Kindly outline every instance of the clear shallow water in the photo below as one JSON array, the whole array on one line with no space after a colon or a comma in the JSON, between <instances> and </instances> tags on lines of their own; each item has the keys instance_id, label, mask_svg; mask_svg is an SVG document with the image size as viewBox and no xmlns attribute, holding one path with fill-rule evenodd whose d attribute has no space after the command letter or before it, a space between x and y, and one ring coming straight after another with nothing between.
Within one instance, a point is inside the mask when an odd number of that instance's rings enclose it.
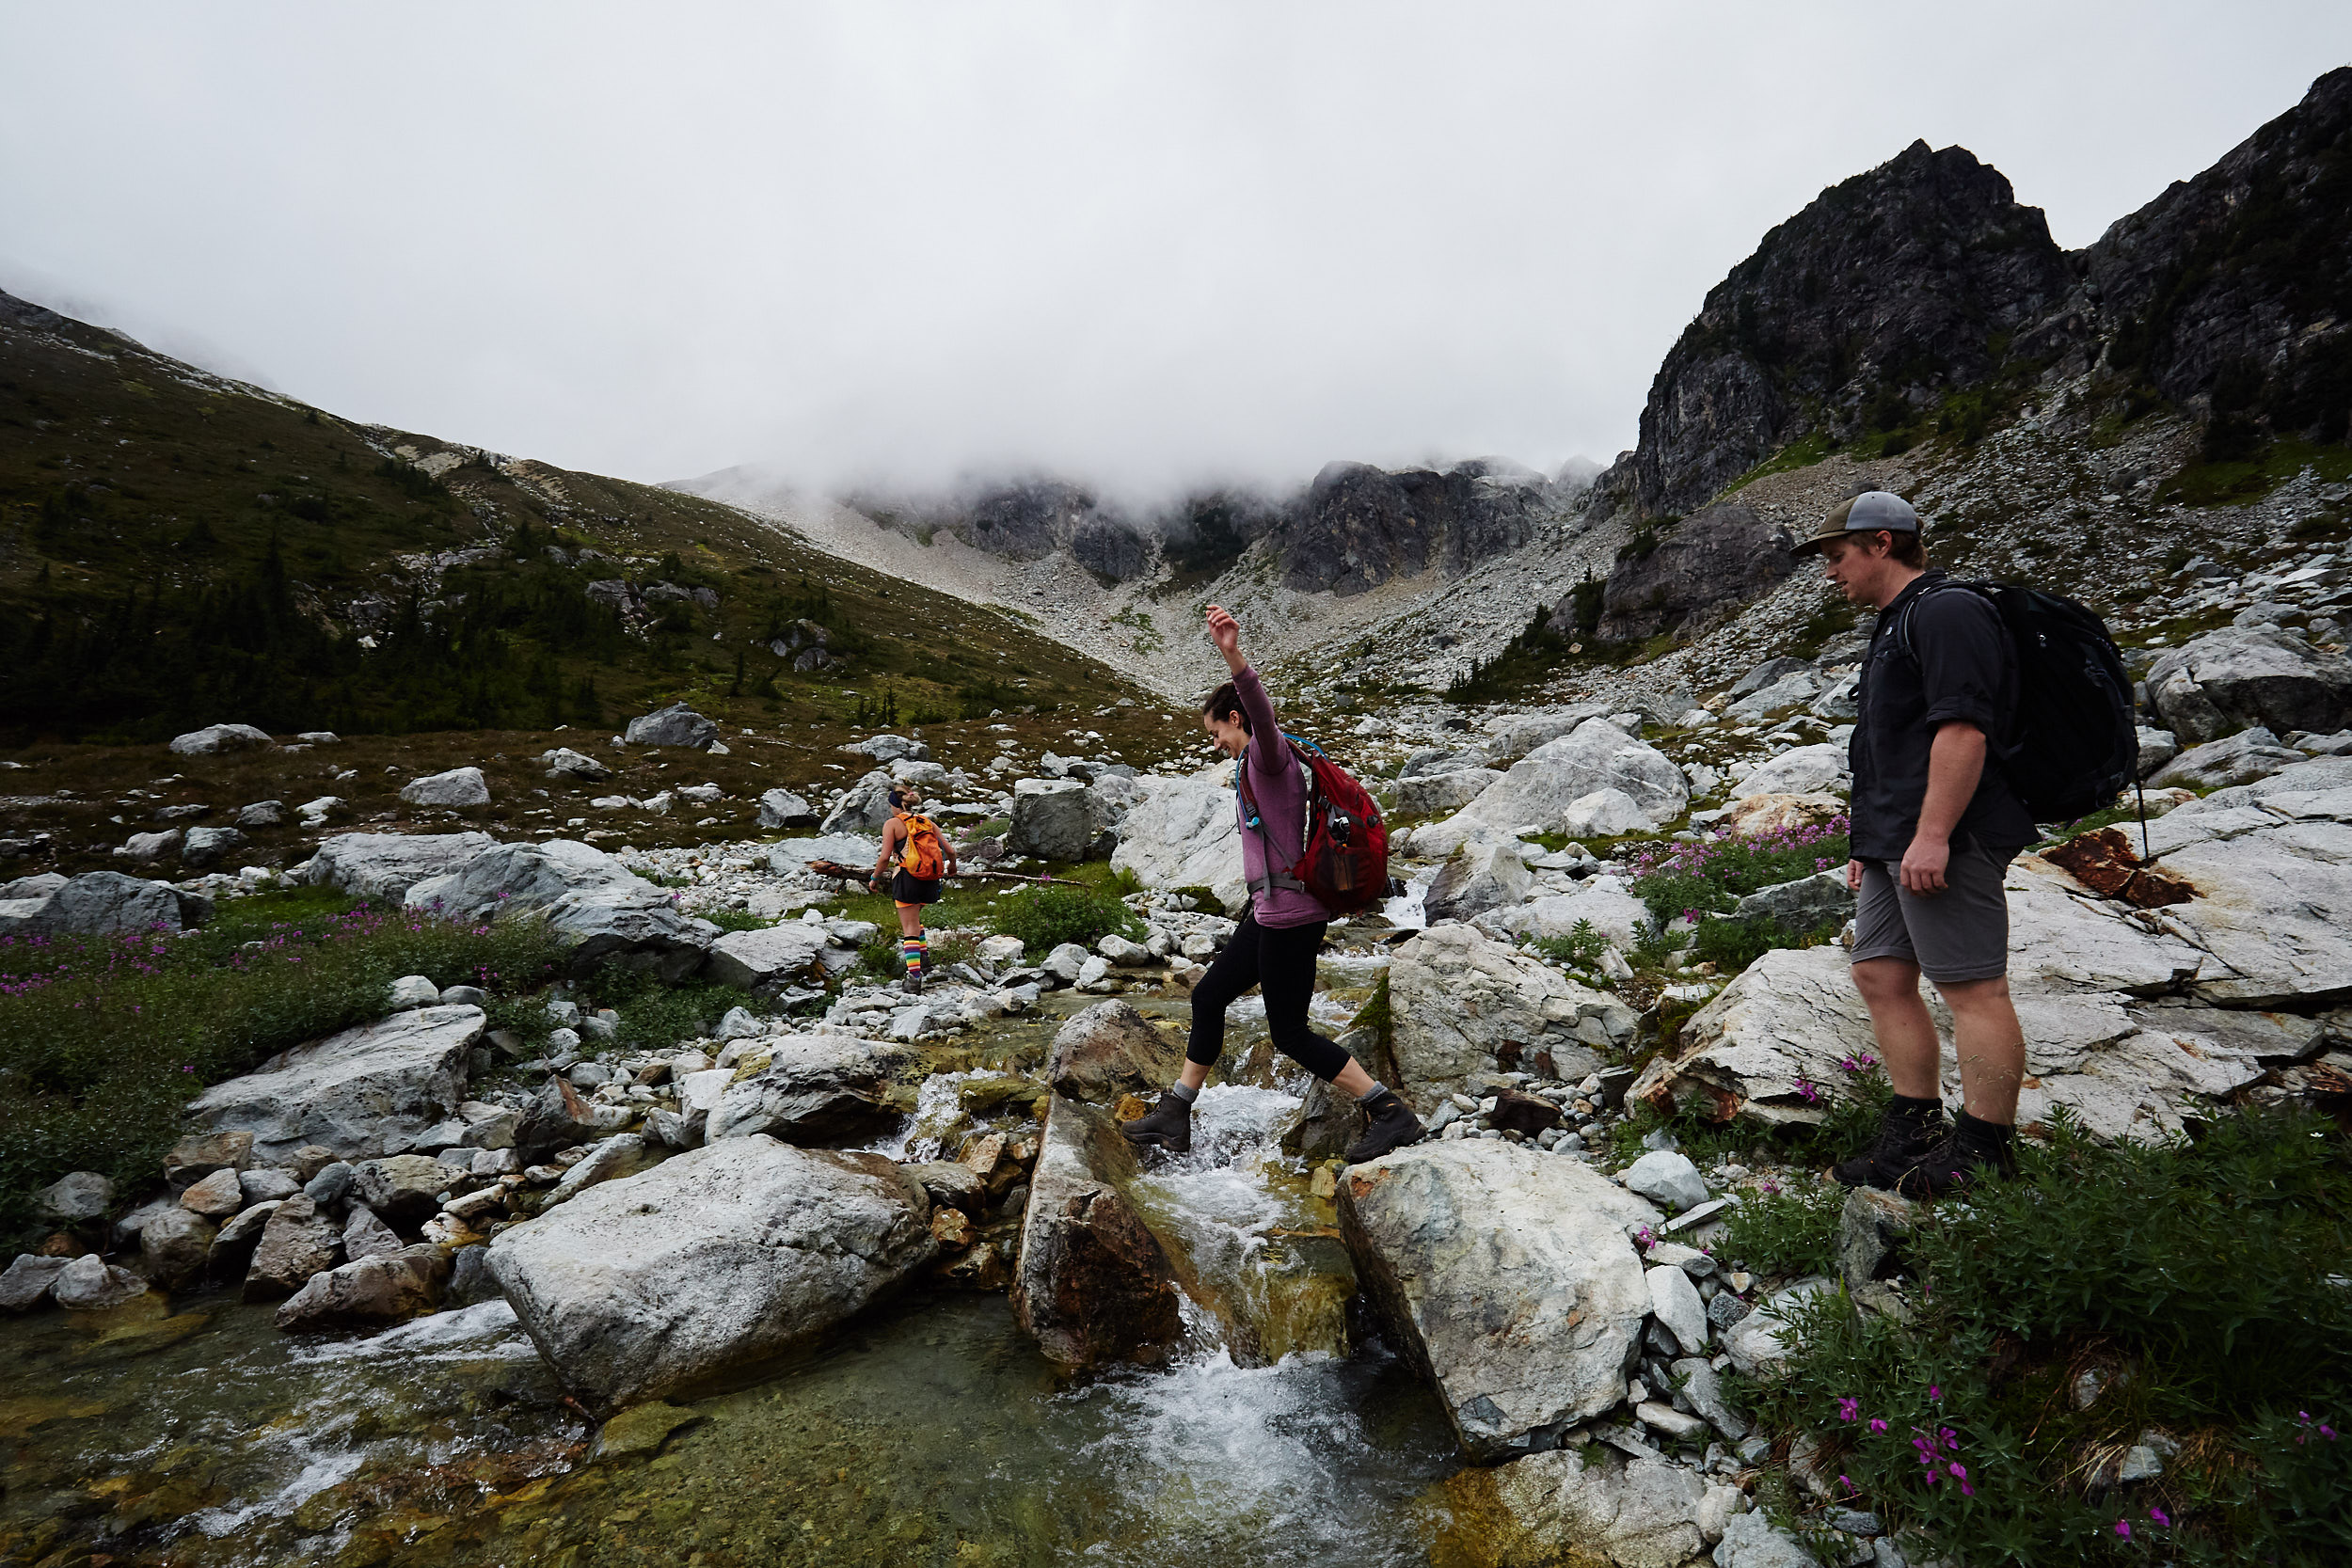
<instances>
[{"instance_id":1,"label":"clear shallow water","mask_svg":"<svg viewBox=\"0 0 2352 1568\"><path fill-rule=\"evenodd\" d=\"M70 1543L99 1541L120 1560L200 1568L262 1564L406 1565L863 1563L966 1565L1412 1564L1426 1561L1424 1490L1461 1465L1449 1429L1430 1394L1378 1347L1351 1343L1326 1215L1268 1141L1295 1098L1276 1090L1222 1085L1206 1091L1195 1150L1137 1184L1156 1221L1179 1227L1192 1254L1195 1339L1172 1366L1072 1383L1057 1378L997 1295L915 1295L867 1318L761 1385L695 1402L658 1453L596 1460L593 1425L568 1404L502 1302L445 1313L371 1338L291 1340L227 1293L181 1299L178 1316L100 1321L54 1311L0 1324L0 1560L36 1562Z\"/></svg>"}]
</instances>

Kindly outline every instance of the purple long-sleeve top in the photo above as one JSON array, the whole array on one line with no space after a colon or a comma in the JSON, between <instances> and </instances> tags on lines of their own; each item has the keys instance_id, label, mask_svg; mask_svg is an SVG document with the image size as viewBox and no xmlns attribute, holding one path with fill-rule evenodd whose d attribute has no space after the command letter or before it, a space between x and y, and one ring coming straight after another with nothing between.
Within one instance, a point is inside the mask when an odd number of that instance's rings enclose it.
<instances>
[{"instance_id":1,"label":"purple long-sleeve top","mask_svg":"<svg viewBox=\"0 0 2352 1568\"><path fill-rule=\"evenodd\" d=\"M1266 877L1269 839L1276 865L1286 872L1300 859L1308 782L1303 768L1282 737L1277 715L1256 672L1246 664L1232 678L1252 738L1238 767L1248 768L1249 791L1258 807L1262 829L1249 827L1247 808L1236 796L1246 875L1253 884ZM1319 901L1301 890L1267 889L1252 895L1253 913L1261 927L1289 928L1327 922L1330 917Z\"/></svg>"}]
</instances>

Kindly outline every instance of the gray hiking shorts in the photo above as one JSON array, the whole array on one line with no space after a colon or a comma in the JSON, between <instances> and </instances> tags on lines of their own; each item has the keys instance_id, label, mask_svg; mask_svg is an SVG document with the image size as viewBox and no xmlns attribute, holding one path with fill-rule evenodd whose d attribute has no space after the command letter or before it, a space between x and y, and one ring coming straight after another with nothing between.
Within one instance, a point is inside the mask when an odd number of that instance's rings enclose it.
<instances>
[{"instance_id":1,"label":"gray hiking shorts","mask_svg":"<svg viewBox=\"0 0 2352 1568\"><path fill-rule=\"evenodd\" d=\"M1993 978L2006 974L2009 919L2002 879L2013 853L1992 852L1971 841L1963 847L1955 845L1947 865L1946 889L1922 897L1901 888L1899 863L1866 861L1857 902L1856 937L1851 961L1896 957L1915 963L1929 980L1940 985Z\"/></svg>"}]
</instances>

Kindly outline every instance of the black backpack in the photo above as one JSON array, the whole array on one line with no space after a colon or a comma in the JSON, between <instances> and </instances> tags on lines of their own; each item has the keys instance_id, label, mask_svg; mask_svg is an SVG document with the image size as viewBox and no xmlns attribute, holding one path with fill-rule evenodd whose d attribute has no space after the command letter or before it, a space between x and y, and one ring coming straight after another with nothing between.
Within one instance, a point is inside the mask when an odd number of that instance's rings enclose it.
<instances>
[{"instance_id":1,"label":"black backpack","mask_svg":"<svg viewBox=\"0 0 2352 1568\"><path fill-rule=\"evenodd\" d=\"M1995 748L2005 778L2034 822L2070 822L2110 805L2137 776L2137 739L2132 681L2102 618L2075 601L2020 583L1950 580L1927 590L1965 589L1992 602L2010 635L2017 659L2018 697L2010 730ZM1895 629L1899 650L1913 658L1908 609Z\"/></svg>"}]
</instances>

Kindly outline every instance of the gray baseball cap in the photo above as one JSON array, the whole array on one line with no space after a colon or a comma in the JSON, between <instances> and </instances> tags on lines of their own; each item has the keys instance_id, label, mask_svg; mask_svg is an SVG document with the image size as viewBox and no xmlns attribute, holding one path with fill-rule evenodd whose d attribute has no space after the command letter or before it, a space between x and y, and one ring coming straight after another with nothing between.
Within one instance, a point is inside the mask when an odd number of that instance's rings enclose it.
<instances>
[{"instance_id":1,"label":"gray baseball cap","mask_svg":"<svg viewBox=\"0 0 2352 1568\"><path fill-rule=\"evenodd\" d=\"M1799 557L1817 552L1824 543L1851 533L1886 531L1917 534L1921 526L1916 512L1906 499L1891 492L1872 490L1843 501L1831 511L1812 536L1796 546L1792 553Z\"/></svg>"}]
</instances>

